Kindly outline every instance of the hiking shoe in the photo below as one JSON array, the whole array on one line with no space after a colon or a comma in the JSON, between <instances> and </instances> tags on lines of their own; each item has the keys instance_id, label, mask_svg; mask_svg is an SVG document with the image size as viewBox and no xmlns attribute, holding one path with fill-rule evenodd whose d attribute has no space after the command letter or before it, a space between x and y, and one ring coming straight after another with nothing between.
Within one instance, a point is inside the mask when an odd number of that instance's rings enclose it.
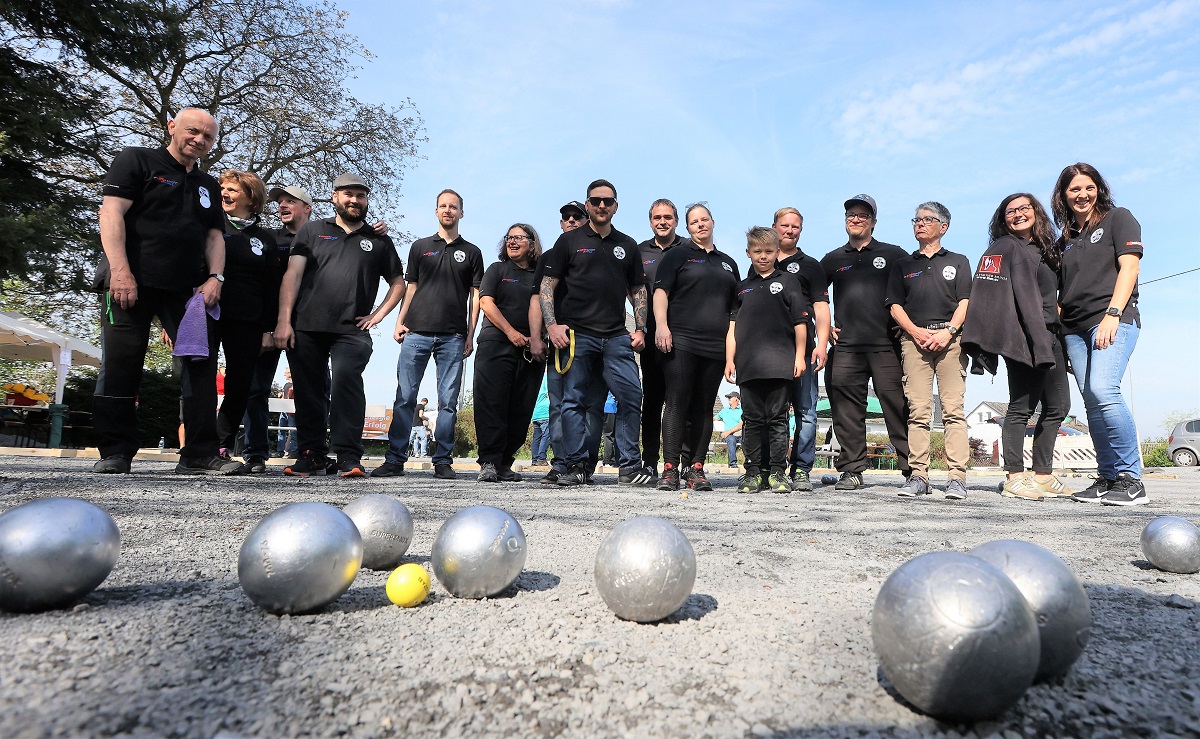
<instances>
[{"instance_id":1,"label":"hiking shoe","mask_svg":"<svg viewBox=\"0 0 1200 739\"><path fill-rule=\"evenodd\" d=\"M366 477L367 474L360 460L356 459L345 459L337 462L337 476L344 478L355 478Z\"/></svg>"},{"instance_id":2,"label":"hiking shoe","mask_svg":"<svg viewBox=\"0 0 1200 739\"><path fill-rule=\"evenodd\" d=\"M501 482L519 482L523 481L523 476L510 468L512 467L503 467L497 469L497 480Z\"/></svg>"},{"instance_id":3,"label":"hiking shoe","mask_svg":"<svg viewBox=\"0 0 1200 739\"><path fill-rule=\"evenodd\" d=\"M925 495L930 495L931 491L927 479L914 475L908 478L901 487L898 494L901 497L913 498Z\"/></svg>"},{"instance_id":4,"label":"hiking shoe","mask_svg":"<svg viewBox=\"0 0 1200 739\"><path fill-rule=\"evenodd\" d=\"M773 493L782 494L786 494L792 492L791 482L783 470L771 472L763 487Z\"/></svg>"},{"instance_id":5,"label":"hiking shoe","mask_svg":"<svg viewBox=\"0 0 1200 739\"><path fill-rule=\"evenodd\" d=\"M405 470L404 465L385 461L383 464L373 469L370 474L371 477L396 477L405 475Z\"/></svg>"},{"instance_id":6,"label":"hiking shoe","mask_svg":"<svg viewBox=\"0 0 1200 739\"><path fill-rule=\"evenodd\" d=\"M443 463L434 465L434 478L450 480L456 479L456 474L451 465Z\"/></svg>"},{"instance_id":7,"label":"hiking shoe","mask_svg":"<svg viewBox=\"0 0 1200 739\"><path fill-rule=\"evenodd\" d=\"M835 490L845 491L862 489L864 485L861 473L849 472L842 473L838 481L835 485Z\"/></svg>"},{"instance_id":8,"label":"hiking shoe","mask_svg":"<svg viewBox=\"0 0 1200 739\"><path fill-rule=\"evenodd\" d=\"M557 475L556 485L566 487L586 484L586 475L584 465L574 465L565 472Z\"/></svg>"},{"instance_id":9,"label":"hiking shoe","mask_svg":"<svg viewBox=\"0 0 1200 739\"><path fill-rule=\"evenodd\" d=\"M1030 481L1045 498L1060 497L1070 497L1073 493L1058 477L1052 474L1047 480L1040 480L1035 476L1030 476Z\"/></svg>"},{"instance_id":10,"label":"hiking shoe","mask_svg":"<svg viewBox=\"0 0 1200 739\"><path fill-rule=\"evenodd\" d=\"M662 475L656 486L656 490L671 491L678 490L680 486L680 478L678 470L674 464L668 462L664 464Z\"/></svg>"},{"instance_id":11,"label":"hiking shoe","mask_svg":"<svg viewBox=\"0 0 1200 739\"><path fill-rule=\"evenodd\" d=\"M703 465L700 461L692 465L692 467L685 471L685 478L688 486L695 491L712 491L712 486L704 472Z\"/></svg>"},{"instance_id":12,"label":"hiking shoe","mask_svg":"<svg viewBox=\"0 0 1200 739\"><path fill-rule=\"evenodd\" d=\"M480 470L477 477L477 482L498 482L499 480L496 468L494 464L489 462L485 462L480 464Z\"/></svg>"},{"instance_id":13,"label":"hiking shoe","mask_svg":"<svg viewBox=\"0 0 1200 739\"><path fill-rule=\"evenodd\" d=\"M1144 485L1140 479L1133 477L1127 473L1119 473L1109 491L1101 500L1102 505L1125 506L1147 505L1149 501Z\"/></svg>"},{"instance_id":14,"label":"hiking shoe","mask_svg":"<svg viewBox=\"0 0 1200 739\"><path fill-rule=\"evenodd\" d=\"M91 472L101 474L126 474L130 472L132 456L121 454L113 454L96 461Z\"/></svg>"},{"instance_id":15,"label":"hiking shoe","mask_svg":"<svg viewBox=\"0 0 1200 739\"><path fill-rule=\"evenodd\" d=\"M175 469L176 474L197 475L229 475L236 474L242 467L241 463L219 455L199 457L181 457Z\"/></svg>"},{"instance_id":16,"label":"hiking shoe","mask_svg":"<svg viewBox=\"0 0 1200 739\"><path fill-rule=\"evenodd\" d=\"M647 467L640 467L619 472L618 484L627 485L647 486L654 483L657 477L654 473L654 469ZM664 464L664 477L668 470L674 468L668 464ZM676 489L678 486L678 475L676 471L675 477L676 481Z\"/></svg>"},{"instance_id":17,"label":"hiking shoe","mask_svg":"<svg viewBox=\"0 0 1200 739\"><path fill-rule=\"evenodd\" d=\"M266 472L266 460L262 457L255 456L248 459L242 464L238 474L262 474Z\"/></svg>"},{"instance_id":18,"label":"hiking shoe","mask_svg":"<svg viewBox=\"0 0 1200 739\"><path fill-rule=\"evenodd\" d=\"M559 472L552 468L537 482L543 485L557 485L560 476Z\"/></svg>"},{"instance_id":19,"label":"hiking shoe","mask_svg":"<svg viewBox=\"0 0 1200 739\"><path fill-rule=\"evenodd\" d=\"M757 493L766 485L766 479L758 473L746 473L739 478L737 493L742 494L752 494Z\"/></svg>"},{"instance_id":20,"label":"hiking shoe","mask_svg":"<svg viewBox=\"0 0 1200 739\"><path fill-rule=\"evenodd\" d=\"M1048 496L1043 493L1039 486L1035 484L1031 475L1022 474L1015 477L1007 479L1002 485L1000 492L1003 497L1028 499L1029 500L1041 500Z\"/></svg>"},{"instance_id":21,"label":"hiking shoe","mask_svg":"<svg viewBox=\"0 0 1200 739\"><path fill-rule=\"evenodd\" d=\"M797 469L792 472L790 477L791 489L796 492L810 492L814 489L810 479L809 473L801 469Z\"/></svg>"},{"instance_id":22,"label":"hiking shoe","mask_svg":"<svg viewBox=\"0 0 1200 739\"><path fill-rule=\"evenodd\" d=\"M284 467L284 475L304 477L330 474L328 460L324 455L316 454L309 452L304 452L298 457L296 462Z\"/></svg>"},{"instance_id":23,"label":"hiking shoe","mask_svg":"<svg viewBox=\"0 0 1200 739\"><path fill-rule=\"evenodd\" d=\"M956 479L950 479L944 489L945 498L951 500L962 500L966 498L968 493L967 488L964 481Z\"/></svg>"},{"instance_id":24,"label":"hiking shoe","mask_svg":"<svg viewBox=\"0 0 1200 739\"><path fill-rule=\"evenodd\" d=\"M1070 496L1071 499L1078 502L1091 503L1099 503L1104 496L1111 490L1115 483L1115 481L1099 477L1094 478L1092 484L1088 487Z\"/></svg>"}]
</instances>

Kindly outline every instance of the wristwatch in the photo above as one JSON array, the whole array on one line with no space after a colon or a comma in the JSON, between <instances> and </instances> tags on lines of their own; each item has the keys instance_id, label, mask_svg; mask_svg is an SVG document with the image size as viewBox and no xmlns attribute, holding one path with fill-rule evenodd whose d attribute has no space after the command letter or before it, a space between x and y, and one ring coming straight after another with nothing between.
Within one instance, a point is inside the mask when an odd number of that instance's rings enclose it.
<instances>
[{"instance_id":1,"label":"wristwatch","mask_svg":"<svg viewBox=\"0 0 1200 739\"><path fill-rule=\"evenodd\" d=\"M213 273L208 275L209 279L215 278L219 282L224 283L225 279L224 275L220 273Z\"/></svg>"},{"instance_id":2,"label":"wristwatch","mask_svg":"<svg viewBox=\"0 0 1200 739\"><path fill-rule=\"evenodd\" d=\"M1115 307L1110 307L1105 311L1105 315L1110 316L1116 317L1120 318L1122 315L1122 311Z\"/></svg>"},{"instance_id":3,"label":"wristwatch","mask_svg":"<svg viewBox=\"0 0 1200 739\"><path fill-rule=\"evenodd\" d=\"M952 337L959 335L960 329L952 324L947 324L946 329Z\"/></svg>"},{"instance_id":4,"label":"wristwatch","mask_svg":"<svg viewBox=\"0 0 1200 739\"><path fill-rule=\"evenodd\" d=\"M635 326L635 331L639 331L645 333L646 331L646 327L644 326Z\"/></svg>"}]
</instances>

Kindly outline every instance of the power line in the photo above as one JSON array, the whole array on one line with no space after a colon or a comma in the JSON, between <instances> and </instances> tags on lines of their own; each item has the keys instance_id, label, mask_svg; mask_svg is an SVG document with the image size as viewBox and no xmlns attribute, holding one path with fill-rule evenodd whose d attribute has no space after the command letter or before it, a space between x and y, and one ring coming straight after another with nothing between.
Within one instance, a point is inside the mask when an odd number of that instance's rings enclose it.
<instances>
[{"instance_id":1,"label":"power line","mask_svg":"<svg viewBox=\"0 0 1200 739\"><path fill-rule=\"evenodd\" d=\"M1170 275L1139 283L1141 285L1145 285L1182 275L1197 271L1200 271L1200 267L1198 267Z\"/></svg>"}]
</instances>

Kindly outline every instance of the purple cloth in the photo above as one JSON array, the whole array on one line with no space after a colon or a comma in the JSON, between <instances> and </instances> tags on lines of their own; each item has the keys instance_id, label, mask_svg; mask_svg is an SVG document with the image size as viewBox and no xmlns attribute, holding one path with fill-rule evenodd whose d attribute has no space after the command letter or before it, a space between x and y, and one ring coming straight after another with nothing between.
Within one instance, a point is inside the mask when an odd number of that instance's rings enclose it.
<instances>
[{"instance_id":1,"label":"purple cloth","mask_svg":"<svg viewBox=\"0 0 1200 739\"><path fill-rule=\"evenodd\" d=\"M206 309L203 295L198 292L186 304L185 313L179 325L174 345L173 356L181 358L196 360L207 359L209 355L209 346L206 313L216 320L220 319L220 309L219 304Z\"/></svg>"}]
</instances>

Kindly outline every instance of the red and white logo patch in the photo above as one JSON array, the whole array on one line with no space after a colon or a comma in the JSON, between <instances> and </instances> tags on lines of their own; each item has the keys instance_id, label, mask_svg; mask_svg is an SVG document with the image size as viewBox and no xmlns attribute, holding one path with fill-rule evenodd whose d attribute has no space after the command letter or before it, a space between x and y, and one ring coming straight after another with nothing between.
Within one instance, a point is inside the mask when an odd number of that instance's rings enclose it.
<instances>
[{"instance_id":1,"label":"red and white logo patch","mask_svg":"<svg viewBox=\"0 0 1200 739\"><path fill-rule=\"evenodd\" d=\"M1001 270L1002 255L984 255L981 259L978 271L983 274L1000 274Z\"/></svg>"}]
</instances>

